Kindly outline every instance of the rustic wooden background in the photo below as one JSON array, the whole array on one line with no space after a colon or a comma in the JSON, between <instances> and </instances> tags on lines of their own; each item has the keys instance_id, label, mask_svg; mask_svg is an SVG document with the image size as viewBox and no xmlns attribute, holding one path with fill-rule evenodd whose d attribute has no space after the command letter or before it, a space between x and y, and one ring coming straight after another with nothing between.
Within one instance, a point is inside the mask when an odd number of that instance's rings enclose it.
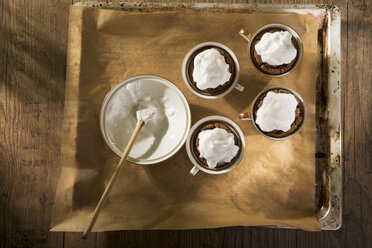
<instances>
[{"instance_id":1,"label":"rustic wooden background","mask_svg":"<svg viewBox=\"0 0 372 248\"><path fill-rule=\"evenodd\" d=\"M68 20L68 8L75 0L0 0L1 17L0 42L0 247L114 247L118 246L133 247L304 247L372 247L372 192L371 188L372 174L372 151L371 147L372 127L372 52L372 0L346 0L342 1L310 0L278 0L246 1L250 3L299 3L338 4L342 13L342 101L343 119L344 205L343 225L340 231L328 231L313 233L296 230L268 229L257 227L237 227L201 230L173 231L128 231L93 234L84 242L79 233L49 233L55 191L61 168L60 156L64 100L65 75Z\"/></svg>"}]
</instances>

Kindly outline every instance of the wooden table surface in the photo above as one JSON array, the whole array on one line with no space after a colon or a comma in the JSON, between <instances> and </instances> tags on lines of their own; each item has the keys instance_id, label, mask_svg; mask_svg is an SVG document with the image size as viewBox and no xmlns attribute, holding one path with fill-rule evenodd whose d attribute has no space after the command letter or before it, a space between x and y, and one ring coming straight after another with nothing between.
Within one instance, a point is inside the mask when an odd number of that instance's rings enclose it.
<instances>
[{"instance_id":1,"label":"wooden table surface","mask_svg":"<svg viewBox=\"0 0 372 248\"><path fill-rule=\"evenodd\" d=\"M201 230L173 231L126 231L91 234L87 240L83 241L80 233L50 233L49 230L56 187L61 170L61 150L68 24L68 8L75 0L0 0L1 19L0 40L0 247L171 247L372 247L372 191L371 187L372 175L372 151L371 147L372 127L372 63L372 0L323 1L319 0L248 1L248 3L325 3L339 5L342 15L342 93L343 129L344 202L343 227L338 231L326 231L313 233L297 230L271 229L256 227L236 227Z\"/></svg>"}]
</instances>

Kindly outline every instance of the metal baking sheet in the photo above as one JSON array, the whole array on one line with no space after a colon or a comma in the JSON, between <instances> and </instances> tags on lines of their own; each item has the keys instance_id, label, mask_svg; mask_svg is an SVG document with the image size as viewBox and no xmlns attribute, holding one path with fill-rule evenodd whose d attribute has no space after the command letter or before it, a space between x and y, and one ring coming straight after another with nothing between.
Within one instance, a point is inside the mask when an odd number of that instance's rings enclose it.
<instances>
[{"instance_id":1,"label":"metal baking sheet","mask_svg":"<svg viewBox=\"0 0 372 248\"><path fill-rule=\"evenodd\" d=\"M154 12L152 11L208 12L265 13L287 13L310 14L317 18L319 22L318 35L317 86L316 112L317 124L316 153L316 196L317 216L322 230L338 230L342 224L342 152L341 139L342 135L341 118L341 19L340 12L337 6L333 5L306 5L302 4L296 5L266 4L232 4L210 3L137 3L118 2L114 3L100 2L79 2L74 5L80 6L128 11Z\"/></svg>"}]
</instances>

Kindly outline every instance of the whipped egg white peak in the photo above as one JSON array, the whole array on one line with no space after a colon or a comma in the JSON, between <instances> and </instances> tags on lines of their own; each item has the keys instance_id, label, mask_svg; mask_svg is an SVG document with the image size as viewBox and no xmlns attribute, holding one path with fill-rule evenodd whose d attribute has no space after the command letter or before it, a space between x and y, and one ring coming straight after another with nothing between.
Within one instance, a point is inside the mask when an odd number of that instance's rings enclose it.
<instances>
[{"instance_id":1,"label":"whipped egg white peak","mask_svg":"<svg viewBox=\"0 0 372 248\"><path fill-rule=\"evenodd\" d=\"M215 128L210 130L206 130L199 133L198 137L199 139L199 145L198 149L200 153L200 156L206 159L207 163L210 168L214 168L218 165L224 163L229 163L237 154L239 150L239 147L235 145L235 139L233 134L228 132L224 129L220 128Z\"/></svg>"},{"instance_id":2,"label":"whipped egg white peak","mask_svg":"<svg viewBox=\"0 0 372 248\"><path fill-rule=\"evenodd\" d=\"M255 121L259 126L262 131L269 132L275 130L280 130L284 132L290 130L291 124L295 121L296 109L298 103L296 99L292 94L282 93L277 93L269 91L265 97L262 105L257 112L257 116Z\"/></svg>"},{"instance_id":3,"label":"whipped egg white peak","mask_svg":"<svg viewBox=\"0 0 372 248\"><path fill-rule=\"evenodd\" d=\"M292 35L287 31L280 31L272 33L269 32L265 33L261 38L259 42L255 45L255 49L257 53L261 58L263 62L273 66L277 66L285 64L289 64L292 60L296 58L297 54L297 50L294 46L292 42Z\"/></svg>"},{"instance_id":4,"label":"whipped egg white peak","mask_svg":"<svg viewBox=\"0 0 372 248\"><path fill-rule=\"evenodd\" d=\"M196 85L199 89L204 90L211 88L216 88L221 85L225 84L226 82L230 80L231 74L229 71L229 64L225 62L225 57L217 50L213 48L203 51L195 56L194 61L193 79L196 83Z\"/></svg>"}]
</instances>

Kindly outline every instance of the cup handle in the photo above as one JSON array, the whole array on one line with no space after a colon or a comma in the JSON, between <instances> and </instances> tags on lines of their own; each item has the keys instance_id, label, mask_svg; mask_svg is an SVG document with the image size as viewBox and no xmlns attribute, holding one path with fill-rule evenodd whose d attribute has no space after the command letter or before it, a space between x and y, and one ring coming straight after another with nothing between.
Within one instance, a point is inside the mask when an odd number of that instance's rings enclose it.
<instances>
[{"instance_id":1,"label":"cup handle","mask_svg":"<svg viewBox=\"0 0 372 248\"><path fill-rule=\"evenodd\" d=\"M251 37L252 35L245 30L243 29L242 28L239 32L239 35L249 43L251 42Z\"/></svg>"},{"instance_id":2,"label":"cup handle","mask_svg":"<svg viewBox=\"0 0 372 248\"><path fill-rule=\"evenodd\" d=\"M237 83L238 84L235 84L234 88L241 92L244 91L244 86L241 85Z\"/></svg>"},{"instance_id":3,"label":"cup handle","mask_svg":"<svg viewBox=\"0 0 372 248\"><path fill-rule=\"evenodd\" d=\"M242 120L252 120L251 114L249 113L240 113L239 115L239 119Z\"/></svg>"},{"instance_id":4,"label":"cup handle","mask_svg":"<svg viewBox=\"0 0 372 248\"><path fill-rule=\"evenodd\" d=\"M190 171L190 174L193 176L195 176L199 170L195 165Z\"/></svg>"}]
</instances>

